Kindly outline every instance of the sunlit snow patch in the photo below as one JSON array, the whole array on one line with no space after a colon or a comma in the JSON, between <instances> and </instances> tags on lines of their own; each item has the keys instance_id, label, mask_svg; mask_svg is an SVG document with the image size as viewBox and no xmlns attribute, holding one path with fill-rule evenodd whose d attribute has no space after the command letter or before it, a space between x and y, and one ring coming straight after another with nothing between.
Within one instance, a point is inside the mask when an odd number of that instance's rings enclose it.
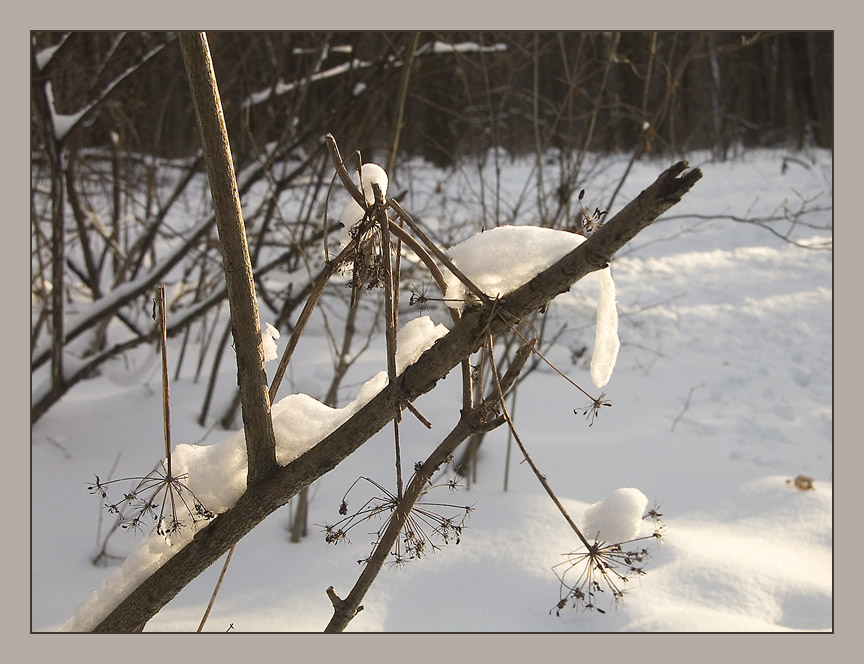
<instances>
[{"instance_id":1,"label":"sunlit snow patch","mask_svg":"<svg viewBox=\"0 0 864 664\"><path fill-rule=\"evenodd\" d=\"M585 241L585 237L571 232L535 226L501 226L473 236L450 249L449 254L455 265L477 286L490 297L503 296L515 290L549 267ZM614 284L608 267L594 272L599 284L595 345L591 365L591 377L596 387L602 387L608 383L615 365L620 344L618 336L618 319ZM446 270L445 277L447 286L445 298L458 301L455 307L461 310L463 301L468 298L468 291L455 275Z\"/></svg>"}]
</instances>

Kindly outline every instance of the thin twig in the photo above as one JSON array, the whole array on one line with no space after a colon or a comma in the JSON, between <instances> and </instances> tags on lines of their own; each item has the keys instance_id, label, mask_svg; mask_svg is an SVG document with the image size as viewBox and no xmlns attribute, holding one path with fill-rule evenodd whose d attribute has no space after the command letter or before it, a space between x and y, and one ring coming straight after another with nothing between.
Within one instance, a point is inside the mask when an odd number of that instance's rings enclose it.
<instances>
[{"instance_id":1,"label":"thin twig","mask_svg":"<svg viewBox=\"0 0 864 664\"><path fill-rule=\"evenodd\" d=\"M393 142L387 164L386 172L389 174L393 171L398 150L401 135L404 123L404 114L407 97L408 86L415 56L420 36L420 31L414 33L412 41L404 67L397 107Z\"/></svg>"},{"instance_id":2,"label":"thin twig","mask_svg":"<svg viewBox=\"0 0 864 664\"><path fill-rule=\"evenodd\" d=\"M364 197L357 185L351 178L344 164L345 165L334 136L329 133L325 135L325 141L331 156L331 160L334 164L338 175L347 191L360 206L365 209L367 205Z\"/></svg>"},{"instance_id":3,"label":"thin twig","mask_svg":"<svg viewBox=\"0 0 864 664\"><path fill-rule=\"evenodd\" d=\"M494 363L493 350L493 341L490 333L488 340L490 359L489 363L495 385L498 389L497 394L502 413L524 458L548 495L587 549L591 550L591 546L578 527L569 515L551 488L545 476L539 470L532 460L516 430L512 419L506 405L504 390Z\"/></svg>"},{"instance_id":4,"label":"thin twig","mask_svg":"<svg viewBox=\"0 0 864 664\"><path fill-rule=\"evenodd\" d=\"M161 354L162 389L163 415L163 425L165 449L165 454L167 462L167 475L172 478L171 463L171 445L170 422L169 391L169 382L167 358L167 329L166 318L165 287L163 283L158 288L158 299L160 334Z\"/></svg>"},{"instance_id":5,"label":"thin twig","mask_svg":"<svg viewBox=\"0 0 864 664\"><path fill-rule=\"evenodd\" d=\"M538 357L558 374L586 396L593 401L598 401L597 400L565 374L559 369L549 360L534 346L533 351ZM523 335L508 321L502 317L502 320L504 320L512 331L524 341L526 341Z\"/></svg>"},{"instance_id":6,"label":"thin twig","mask_svg":"<svg viewBox=\"0 0 864 664\"><path fill-rule=\"evenodd\" d=\"M302 333L320 299L324 289L338 266L352 256L355 249L353 243L349 243L337 257L325 264L315 283L303 309L295 325L270 385L269 392L271 402L273 401L283 378L288 365Z\"/></svg>"},{"instance_id":7,"label":"thin twig","mask_svg":"<svg viewBox=\"0 0 864 664\"><path fill-rule=\"evenodd\" d=\"M691 386L682 409L674 419L669 430L673 432L677 424L690 407L691 399L695 391L700 388L705 386L704 382L698 385Z\"/></svg>"},{"instance_id":8,"label":"thin twig","mask_svg":"<svg viewBox=\"0 0 864 664\"><path fill-rule=\"evenodd\" d=\"M401 463L401 451L399 431L399 424L401 420L401 404L404 400L397 392L396 376L397 330L397 306L394 283L398 279L398 275L393 274L391 243L389 229L389 220L386 212L383 208L384 203L383 194L378 184L373 182L372 187L377 211L376 218L381 230L382 254L384 278L385 304L385 337L386 341L388 382L389 388L397 394L394 403L395 412L393 421L394 433L397 494L401 500L403 492L403 483Z\"/></svg>"},{"instance_id":9,"label":"thin twig","mask_svg":"<svg viewBox=\"0 0 864 664\"><path fill-rule=\"evenodd\" d=\"M229 564L236 548L236 542L229 550L218 579L211 596L203 616L198 627L197 632L201 632L209 616L211 610L213 606Z\"/></svg>"},{"instance_id":10,"label":"thin twig","mask_svg":"<svg viewBox=\"0 0 864 664\"><path fill-rule=\"evenodd\" d=\"M391 199L389 202L390 207L394 209L400 217L438 259L484 304L489 304L492 300L461 271L457 268L449 258L422 230L417 223L402 207L397 201Z\"/></svg>"}]
</instances>

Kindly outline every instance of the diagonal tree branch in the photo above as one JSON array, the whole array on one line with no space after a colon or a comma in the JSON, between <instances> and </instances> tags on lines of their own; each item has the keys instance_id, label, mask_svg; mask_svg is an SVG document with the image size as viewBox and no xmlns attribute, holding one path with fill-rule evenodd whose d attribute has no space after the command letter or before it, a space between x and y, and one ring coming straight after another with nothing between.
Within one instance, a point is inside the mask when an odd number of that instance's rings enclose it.
<instances>
[{"instance_id":1,"label":"diagonal tree branch","mask_svg":"<svg viewBox=\"0 0 864 664\"><path fill-rule=\"evenodd\" d=\"M520 319L539 309L586 275L604 266L616 252L665 211L677 203L703 174L697 169L688 171L686 162L679 162L662 173L657 180L588 239L555 264L515 291L490 305L482 304L466 309L451 331L439 340L399 376L396 390L384 389L345 423L300 457L248 487L234 507L216 518L170 559L137 587L93 629L98 632L118 632L134 630L153 616L185 586L219 558L267 516L286 503L304 487L334 468L389 422L395 415L394 395L411 400L433 389L439 380L482 345L488 333L496 334L508 328L508 321L495 313L502 310Z\"/></svg>"}]
</instances>

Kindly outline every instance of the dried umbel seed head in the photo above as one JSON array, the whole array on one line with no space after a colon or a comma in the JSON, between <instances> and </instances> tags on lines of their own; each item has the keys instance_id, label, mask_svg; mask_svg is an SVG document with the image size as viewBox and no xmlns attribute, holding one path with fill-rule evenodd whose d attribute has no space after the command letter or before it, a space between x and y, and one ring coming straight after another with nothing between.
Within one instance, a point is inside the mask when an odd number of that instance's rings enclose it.
<instances>
[{"instance_id":1,"label":"dried umbel seed head","mask_svg":"<svg viewBox=\"0 0 864 664\"><path fill-rule=\"evenodd\" d=\"M574 222L576 233L587 237L591 235L603 225L602 219L607 213L607 211L601 211L597 206L592 214L589 210L582 202L586 192L583 188L578 195L579 207L579 211Z\"/></svg>"},{"instance_id":2,"label":"dried umbel seed head","mask_svg":"<svg viewBox=\"0 0 864 664\"><path fill-rule=\"evenodd\" d=\"M129 477L103 482L96 475L96 481L87 486L91 494L98 494L104 500L108 500L107 486L121 482L135 481L136 485L132 490L124 492L121 499L113 503L106 502L105 507L110 514L117 514L121 529L142 530L145 520L152 520L157 533L164 536L169 543L171 535L187 525L197 526L201 522L215 518L215 513L205 507L186 484L187 474L175 476L169 475L164 461L148 475L140 477Z\"/></svg>"},{"instance_id":3,"label":"dried umbel seed head","mask_svg":"<svg viewBox=\"0 0 864 664\"><path fill-rule=\"evenodd\" d=\"M462 506L424 501L417 501L412 508L390 555L390 565L401 565L408 561L420 558L441 548L440 544L460 543L462 531L473 508L469 506ZM361 480L381 492L367 499L357 512L347 516L347 499L343 498L339 512L344 518L333 524L321 525L327 543L336 544L349 541L347 535L352 528L375 517L383 515L382 525L377 531L373 549L377 546L400 504L400 498L377 482L367 477L360 477L353 483L346 494L354 490ZM425 488L423 495L440 486L436 485ZM371 560L371 555L358 561L361 565ZM445 485L453 491L457 485L453 482ZM456 512L450 516L445 516L445 512Z\"/></svg>"},{"instance_id":4,"label":"dried umbel seed head","mask_svg":"<svg viewBox=\"0 0 864 664\"><path fill-rule=\"evenodd\" d=\"M612 407L612 402L605 399L607 393L603 392L599 397L595 399L588 405L582 408L574 409L574 414L581 414L586 416L589 420L589 426L593 425L594 421L599 414L601 407Z\"/></svg>"},{"instance_id":5,"label":"dried umbel seed head","mask_svg":"<svg viewBox=\"0 0 864 664\"><path fill-rule=\"evenodd\" d=\"M645 575L644 566L650 555L648 548L635 544L642 541L652 540L659 542L664 527L660 520L660 515L656 507L647 512L643 518L654 520L654 533L623 542L608 544L596 540L587 547L583 546L564 555L567 559L554 566L553 570L560 582L559 600L550 612L560 616L560 611L568 604L601 613L606 612L595 604L601 594L608 593L615 604L622 599L626 591L624 587L631 577Z\"/></svg>"}]
</instances>

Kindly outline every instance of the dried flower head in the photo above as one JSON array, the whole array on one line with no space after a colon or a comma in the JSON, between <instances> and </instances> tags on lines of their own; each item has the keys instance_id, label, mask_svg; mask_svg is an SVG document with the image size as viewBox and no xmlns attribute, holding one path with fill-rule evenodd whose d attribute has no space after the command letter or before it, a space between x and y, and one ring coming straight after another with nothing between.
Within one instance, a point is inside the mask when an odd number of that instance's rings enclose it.
<instances>
[{"instance_id":1,"label":"dried flower head","mask_svg":"<svg viewBox=\"0 0 864 664\"><path fill-rule=\"evenodd\" d=\"M104 482L96 474L94 482L87 486L91 494L98 494L105 501L104 505L108 512L118 516L121 529L143 530L142 522L152 521L156 531L171 544L171 535L190 523L196 526L215 517L214 513L206 508L185 483L188 474L176 476L169 475L163 460L151 473L142 477L130 477ZM119 500L109 503L107 487L117 483L137 480L136 486Z\"/></svg>"},{"instance_id":2,"label":"dried flower head","mask_svg":"<svg viewBox=\"0 0 864 664\"><path fill-rule=\"evenodd\" d=\"M355 292L361 289L370 290L382 287L384 283L384 259L385 254L380 226L367 215L353 227L349 231L352 242L355 246L355 253L353 259L350 286Z\"/></svg>"},{"instance_id":3,"label":"dried flower head","mask_svg":"<svg viewBox=\"0 0 864 664\"><path fill-rule=\"evenodd\" d=\"M452 542L459 544L465 523L473 508L469 506L417 501L411 511L403 529L390 554L392 558L389 564L400 566L409 560L420 558L430 552L440 549L440 545ZM360 477L351 485L342 500L339 511L340 515L347 514L347 497L361 480L377 489L379 493L367 499L358 510L333 524L320 524L327 543L351 542L346 534L356 526L377 516L384 516L381 527L374 533L376 537L372 549L376 547L394 514L400 502L397 496L377 482L367 477ZM445 486L454 491L458 485L449 481L446 485L436 485L428 487L425 493L439 486ZM362 564L368 561L368 557L357 561Z\"/></svg>"},{"instance_id":4,"label":"dried flower head","mask_svg":"<svg viewBox=\"0 0 864 664\"><path fill-rule=\"evenodd\" d=\"M605 399L607 392L603 392L598 398L592 400L587 406L578 409L574 409L574 414L581 414L586 416L589 420L589 426L592 426L594 421L598 415L601 407L611 407L612 403L611 401Z\"/></svg>"},{"instance_id":5,"label":"dried flower head","mask_svg":"<svg viewBox=\"0 0 864 664\"><path fill-rule=\"evenodd\" d=\"M654 530L652 534L623 542L609 544L596 540L587 547L583 546L564 555L566 559L552 568L560 583L559 600L551 611L560 617L560 611L568 605L605 613L597 604L600 595L607 593L616 605L626 592L625 586L631 577L645 575L643 567L650 556L649 549L636 543L653 539L659 542L664 527L660 520L660 515L656 506L642 517L654 521Z\"/></svg>"},{"instance_id":6,"label":"dried flower head","mask_svg":"<svg viewBox=\"0 0 864 664\"><path fill-rule=\"evenodd\" d=\"M578 198L579 204L579 213L575 221L576 229L576 233L588 237L603 225L601 218L607 214L607 211L602 211L597 207L591 214L582 202L585 194L584 189L580 191Z\"/></svg>"},{"instance_id":7,"label":"dried flower head","mask_svg":"<svg viewBox=\"0 0 864 664\"><path fill-rule=\"evenodd\" d=\"M411 284L410 289L411 295L409 301L409 306L414 306L416 305L420 307L421 312L426 311L428 308L429 297L428 299L427 295L429 284L423 284L420 288L414 284Z\"/></svg>"},{"instance_id":8,"label":"dried flower head","mask_svg":"<svg viewBox=\"0 0 864 664\"><path fill-rule=\"evenodd\" d=\"M786 483L801 491L807 491L814 490L813 479L814 478L800 474L791 480L787 479Z\"/></svg>"}]
</instances>

